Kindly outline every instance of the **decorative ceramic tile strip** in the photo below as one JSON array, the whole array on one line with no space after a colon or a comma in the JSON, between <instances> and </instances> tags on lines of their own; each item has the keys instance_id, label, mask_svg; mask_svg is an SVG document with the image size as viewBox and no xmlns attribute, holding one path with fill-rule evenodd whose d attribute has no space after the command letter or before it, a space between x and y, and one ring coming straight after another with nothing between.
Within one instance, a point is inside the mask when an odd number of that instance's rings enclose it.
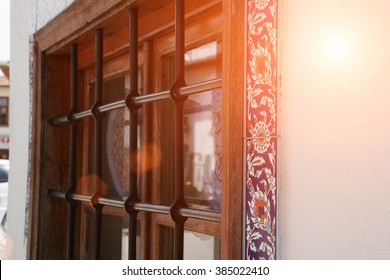
<instances>
[{"instance_id":1,"label":"decorative ceramic tile strip","mask_svg":"<svg viewBox=\"0 0 390 280\"><path fill-rule=\"evenodd\" d=\"M275 259L276 255L277 197L277 31L278 15L277 0L247 0L247 29L246 94L247 98L246 103L245 146L246 162L245 177L246 181L245 202L245 259Z\"/></svg>"}]
</instances>

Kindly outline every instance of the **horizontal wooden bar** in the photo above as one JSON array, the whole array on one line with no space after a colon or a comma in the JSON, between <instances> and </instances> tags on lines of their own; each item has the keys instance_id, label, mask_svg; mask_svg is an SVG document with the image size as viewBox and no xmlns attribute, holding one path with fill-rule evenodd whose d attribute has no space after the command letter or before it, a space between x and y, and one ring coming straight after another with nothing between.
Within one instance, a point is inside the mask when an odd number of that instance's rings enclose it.
<instances>
[{"instance_id":1,"label":"horizontal wooden bar","mask_svg":"<svg viewBox=\"0 0 390 280\"><path fill-rule=\"evenodd\" d=\"M35 39L39 44L40 49L50 53L76 40L79 36L95 29L104 22L113 17L136 2L136 0L107 0L103 1L87 0L82 1L75 1L72 5L72 9L66 9L52 21L47 24L35 34Z\"/></svg>"}]
</instances>

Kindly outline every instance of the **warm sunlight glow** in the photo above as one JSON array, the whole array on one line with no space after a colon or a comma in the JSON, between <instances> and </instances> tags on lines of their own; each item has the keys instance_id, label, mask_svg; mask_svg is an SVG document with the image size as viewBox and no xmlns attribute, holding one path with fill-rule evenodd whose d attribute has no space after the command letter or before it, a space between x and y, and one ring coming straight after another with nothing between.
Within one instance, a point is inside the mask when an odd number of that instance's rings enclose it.
<instances>
[{"instance_id":1,"label":"warm sunlight glow","mask_svg":"<svg viewBox=\"0 0 390 280\"><path fill-rule=\"evenodd\" d=\"M340 58L346 55L347 51L347 45L345 41L341 39L335 38L329 42L329 46L328 47L330 56L336 58Z\"/></svg>"},{"instance_id":2,"label":"warm sunlight glow","mask_svg":"<svg viewBox=\"0 0 390 280\"><path fill-rule=\"evenodd\" d=\"M360 39L355 35L353 26L345 26L335 23L335 26L323 26L317 30L315 29L312 31L315 35L310 38L310 48L308 52L310 59L308 62L308 67L315 67L319 72L321 79L326 75L328 79L332 78L352 79L352 77L359 67L356 66L366 57L362 52L363 44L360 43Z\"/></svg>"}]
</instances>

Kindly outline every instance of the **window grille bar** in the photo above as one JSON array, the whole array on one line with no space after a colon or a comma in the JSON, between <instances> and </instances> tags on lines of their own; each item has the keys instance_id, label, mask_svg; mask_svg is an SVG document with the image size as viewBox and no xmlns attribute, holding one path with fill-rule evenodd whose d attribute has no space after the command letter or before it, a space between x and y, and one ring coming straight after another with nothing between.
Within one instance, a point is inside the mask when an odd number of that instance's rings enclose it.
<instances>
[{"instance_id":1,"label":"window grille bar","mask_svg":"<svg viewBox=\"0 0 390 280\"><path fill-rule=\"evenodd\" d=\"M192 208L183 208L179 210L179 212L183 217L190 218L200 219L202 220L220 222L221 220L221 214L216 212L212 212L208 211L200 210Z\"/></svg>"},{"instance_id":2,"label":"window grille bar","mask_svg":"<svg viewBox=\"0 0 390 280\"><path fill-rule=\"evenodd\" d=\"M100 249L101 239L102 218L102 213L103 205L99 204L95 205L94 206L94 219L93 217L94 223L92 236L93 244L92 249L92 253L93 259L98 260L100 259L100 255L101 247Z\"/></svg>"},{"instance_id":3,"label":"window grille bar","mask_svg":"<svg viewBox=\"0 0 390 280\"><path fill-rule=\"evenodd\" d=\"M194 94L212 90L222 88L222 78L216 79L178 88L177 93L181 96L188 96ZM143 95L136 96L132 99L133 105L138 106L163 100L170 98L170 91L164 91L160 92ZM126 106L126 102L123 100L103 105L96 108L99 113L103 113L117 109L123 108ZM93 116L91 109L84 111L75 113L71 116L73 120L80 120L86 117ZM51 125L60 125L65 124L70 122L68 116L56 118L51 120Z\"/></svg>"},{"instance_id":4,"label":"window grille bar","mask_svg":"<svg viewBox=\"0 0 390 280\"><path fill-rule=\"evenodd\" d=\"M99 204L101 204L105 206L108 206L120 208L124 208L124 203L125 202L116 200L105 198L99 198L98 200Z\"/></svg>"},{"instance_id":5,"label":"window grille bar","mask_svg":"<svg viewBox=\"0 0 390 280\"><path fill-rule=\"evenodd\" d=\"M75 219L76 205L71 196L75 192L76 186L76 169L77 147L77 130L76 123L71 121L70 134L70 159L69 182L69 188L66 194L66 198L69 204L68 206L67 229L67 259L71 260L74 259L74 252L75 230ZM77 109L77 93L78 89L77 52L78 49L76 44L71 45L71 109L68 115L70 120L72 115Z\"/></svg>"},{"instance_id":6,"label":"window grille bar","mask_svg":"<svg viewBox=\"0 0 390 280\"><path fill-rule=\"evenodd\" d=\"M134 203L133 207L135 210L153 213L158 213L168 215L170 214L170 207L168 206L145 203L139 202L138 203Z\"/></svg>"},{"instance_id":7,"label":"window grille bar","mask_svg":"<svg viewBox=\"0 0 390 280\"><path fill-rule=\"evenodd\" d=\"M104 113L104 112L108 112L113 110L120 109L126 107L126 103L125 100L120 100L122 101L119 101L108 104L103 105L98 108L99 112Z\"/></svg>"},{"instance_id":8,"label":"window grille bar","mask_svg":"<svg viewBox=\"0 0 390 280\"><path fill-rule=\"evenodd\" d=\"M102 205L98 203L98 199L102 194L102 115L98 112L97 108L102 105L103 91L103 29L96 29L96 50L95 48L96 55L95 80L95 85L94 104L91 109L94 117L94 152L93 169L96 176L95 189L95 193L92 199L93 205L95 209L94 214L94 219L92 242L92 253L93 259L100 259L101 230L102 220Z\"/></svg>"},{"instance_id":9,"label":"window grille bar","mask_svg":"<svg viewBox=\"0 0 390 280\"><path fill-rule=\"evenodd\" d=\"M181 208L179 211L183 217L219 222L221 221L221 213L192 208ZM170 214L170 207L168 206L139 202L136 202L131 205L132 209L137 211L141 211L153 213L158 213L168 215ZM98 198L98 203L105 206L109 206L119 208L124 208L124 201L110 199L104 198ZM83 195L79 194L74 194L70 197L75 201L88 202L92 204L92 196ZM54 190L50 190L49 195L54 198L59 198L66 199L66 193Z\"/></svg>"},{"instance_id":10,"label":"window grille bar","mask_svg":"<svg viewBox=\"0 0 390 280\"><path fill-rule=\"evenodd\" d=\"M88 111L79 112L74 114L73 116L74 120L79 120L83 118L90 117L94 116L92 115L92 111L90 110L86 110Z\"/></svg>"},{"instance_id":11,"label":"window grille bar","mask_svg":"<svg viewBox=\"0 0 390 280\"><path fill-rule=\"evenodd\" d=\"M185 11L184 6L184 0L175 0L175 41L176 45L175 54L175 81L170 90L170 94L171 98L174 102L174 174L175 200L171 207L170 211L171 217L175 223L174 234L174 259L179 260L183 260L184 242L184 224L187 218L182 216L180 213L180 209L188 207L184 197L184 102L186 97L180 96L178 89L185 85L184 72L185 60L184 62L185 50L185 39L184 35L185 29L184 15Z\"/></svg>"},{"instance_id":12,"label":"window grille bar","mask_svg":"<svg viewBox=\"0 0 390 280\"><path fill-rule=\"evenodd\" d=\"M212 80L201 82L196 84L190 85L185 86L178 89L178 94L181 96L186 96L212 90L217 89L222 87L222 78L218 78Z\"/></svg>"},{"instance_id":13,"label":"window grille bar","mask_svg":"<svg viewBox=\"0 0 390 280\"><path fill-rule=\"evenodd\" d=\"M103 206L111 206L125 209L128 214L129 222L129 242L128 253L129 259L136 259L137 217L139 211L170 215L175 224L174 231L174 259L183 259L185 222L189 218L220 222L222 214L214 212L190 208L186 202L184 190L184 103L189 95L204 92L222 87L222 79L220 78L187 86L185 80L185 0L175 0L175 81L170 90L140 96L138 89L138 10L134 8L130 9L130 50L130 93L126 96L125 100L103 105L103 29L96 30L96 55L94 105L90 109L77 113L77 94L78 84L77 77L78 73L77 64L77 45L72 45L71 54L71 109L68 115L50 120L51 125L71 124L70 171L69 177L70 185L66 193L53 190L49 191L49 196L66 199L69 203L68 213L67 254L68 259L74 258L74 251L75 213L76 201L90 202L94 208L92 238L92 259L100 259L102 219ZM141 202L138 193L138 117L139 109L144 104L164 100L169 98L174 101L174 178L175 200L171 206L158 205ZM110 111L126 107L130 110L129 161L129 194L125 202L104 198L102 191L102 120L104 113ZM95 193L91 196L75 194L76 174L77 136L76 121L87 117L94 117L93 138L94 143L93 152L93 171L96 176L95 187Z\"/></svg>"},{"instance_id":14,"label":"window grille bar","mask_svg":"<svg viewBox=\"0 0 390 280\"><path fill-rule=\"evenodd\" d=\"M139 201L138 188L138 152L137 154L138 146L138 107L133 104L132 100L138 96L139 96L138 87L138 11L135 7L130 10L130 68L130 92L126 99L126 105L130 111L129 144L129 195L125 203L125 208L129 216L129 226L128 258L131 260L135 260L137 255L137 248L136 244L137 240L137 219L138 211L133 208L131 205Z\"/></svg>"},{"instance_id":15,"label":"window grille bar","mask_svg":"<svg viewBox=\"0 0 390 280\"><path fill-rule=\"evenodd\" d=\"M90 202L92 205L92 196L87 196L76 194L74 194L73 197L74 200L82 201L86 202Z\"/></svg>"}]
</instances>

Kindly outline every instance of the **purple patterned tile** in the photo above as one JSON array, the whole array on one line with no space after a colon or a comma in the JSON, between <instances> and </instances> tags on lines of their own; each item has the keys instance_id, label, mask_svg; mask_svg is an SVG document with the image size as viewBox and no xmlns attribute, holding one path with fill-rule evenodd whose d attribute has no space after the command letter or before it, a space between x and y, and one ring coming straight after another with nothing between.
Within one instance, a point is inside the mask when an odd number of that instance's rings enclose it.
<instances>
[{"instance_id":1,"label":"purple patterned tile","mask_svg":"<svg viewBox=\"0 0 390 280\"><path fill-rule=\"evenodd\" d=\"M245 180L245 240L244 244L245 254L244 259L276 259L277 237L277 147L277 77L277 0L247 0L247 28L246 95L245 153L246 157Z\"/></svg>"},{"instance_id":2,"label":"purple patterned tile","mask_svg":"<svg viewBox=\"0 0 390 280\"><path fill-rule=\"evenodd\" d=\"M276 259L276 229L277 199L277 137L266 137L256 139L246 140L245 144L246 148L246 163L247 167L245 176L246 184L246 188L245 193L246 197L245 206L245 259Z\"/></svg>"},{"instance_id":3,"label":"purple patterned tile","mask_svg":"<svg viewBox=\"0 0 390 280\"><path fill-rule=\"evenodd\" d=\"M246 105L246 137L261 137L263 133L273 135L277 135L277 120L276 116L277 112L277 50L277 0L248 0L247 18L248 22L247 29L247 40L246 83L247 96Z\"/></svg>"}]
</instances>

